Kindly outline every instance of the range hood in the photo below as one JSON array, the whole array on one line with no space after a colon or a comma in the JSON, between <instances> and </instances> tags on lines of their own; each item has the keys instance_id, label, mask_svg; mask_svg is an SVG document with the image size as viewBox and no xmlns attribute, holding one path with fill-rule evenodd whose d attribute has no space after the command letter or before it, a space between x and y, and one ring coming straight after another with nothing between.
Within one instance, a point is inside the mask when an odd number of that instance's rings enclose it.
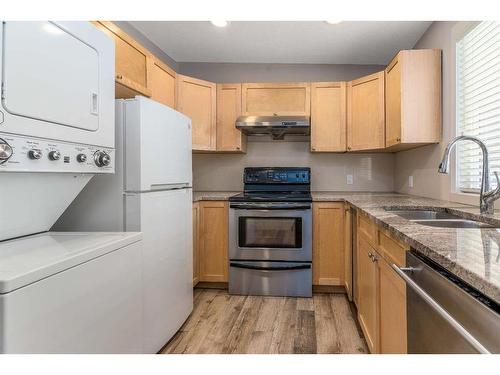
<instances>
[{"instance_id":1,"label":"range hood","mask_svg":"<svg viewBox=\"0 0 500 375\"><path fill-rule=\"evenodd\" d=\"M310 118L305 116L239 116L236 121L236 128L241 130L244 134L251 135L271 135L273 139L278 140L283 139L285 135L291 134L296 135L310 135Z\"/></svg>"}]
</instances>

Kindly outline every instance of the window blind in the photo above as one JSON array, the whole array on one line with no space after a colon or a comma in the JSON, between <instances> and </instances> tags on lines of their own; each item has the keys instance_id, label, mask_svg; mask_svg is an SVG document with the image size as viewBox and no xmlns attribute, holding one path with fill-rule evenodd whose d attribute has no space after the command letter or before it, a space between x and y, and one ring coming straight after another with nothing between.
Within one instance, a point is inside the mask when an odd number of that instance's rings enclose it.
<instances>
[{"instance_id":1,"label":"window blind","mask_svg":"<svg viewBox=\"0 0 500 375\"><path fill-rule=\"evenodd\" d=\"M456 45L456 101L457 135L472 135L477 137L485 143L489 151L492 188L497 185L492 171L500 171L500 22L488 21L479 24L465 35ZM462 192L478 192L480 188L482 159L481 151L475 143L469 142L462 142L457 145L457 189Z\"/></svg>"}]
</instances>

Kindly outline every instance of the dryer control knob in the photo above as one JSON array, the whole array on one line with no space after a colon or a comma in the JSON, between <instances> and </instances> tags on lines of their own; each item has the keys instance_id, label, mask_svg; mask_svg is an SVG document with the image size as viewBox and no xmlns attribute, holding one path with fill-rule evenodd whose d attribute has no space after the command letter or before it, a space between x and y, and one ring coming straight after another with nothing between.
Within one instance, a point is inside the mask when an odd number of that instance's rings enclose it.
<instances>
[{"instance_id":1,"label":"dryer control knob","mask_svg":"<svg viewBox=\"0 0 500 375\"><path fill-rule=\"evenodd\" d=\"M59 160L61 156L60 152L56 150L54 151L50 151L48 155L49 159L55 161Z\"/></svg>"},{"instance_id":2,"label":"dryer control knob","mask_svg":"<svg viewBox=\"0 0 500 375\"><path fill-rule=\"evenodd\" d=\"M0 164L4 163L5 162L12 156L13 152L13 150L11 146L4 140L0 138Z\"/></svg>"},{"instance_id":3,"label":"dryer control knob","mask_svg":"<svg viewBox=\"0 0 500 375\"><path fill-rule=\"evenodd\" d=\"M42 157L42 151L38 149L31 149L28 153L29 158L34 160L39 159Z\"/></svg>"},{"instance_id":4,"label":"dryer control knob","mask_svg":"<svg viewBox=\"0 0 500 375\"><path fill-rule=\"evenodd\" d=\"M109 165L111 161L111 157L104 151L96 151L94 155L94 160L95 164L99 167L104 167Z\"/></svg>"},{"instance_id":5,"label":"dryer control knob","mask_svg":"<svg viewBox=\"0 0 500 375\"><path fill-rule=\"evenodd\" d=\"M87 158L87 155L82 153L80 154L78 154L76 158L79 163L81 163L86 162Z\"/></svg>"}]
</instances>

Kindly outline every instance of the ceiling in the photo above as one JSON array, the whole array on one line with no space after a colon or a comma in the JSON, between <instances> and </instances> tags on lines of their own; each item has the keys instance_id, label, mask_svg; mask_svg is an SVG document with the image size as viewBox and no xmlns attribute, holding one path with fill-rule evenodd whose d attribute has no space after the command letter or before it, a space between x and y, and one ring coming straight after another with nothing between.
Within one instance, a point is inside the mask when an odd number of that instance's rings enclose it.
<instances>
[{"instance_id":1,"label":"ceiling","mask_svg":"<svg viewBox=\"0 0 500 375\"><path fill-rule=\"evenodd\" d=\"M386 64L399 50L412 48L432 22L412 21L347 21L332 25L322 21L235 21L222 28L216 27L207 21L130 21L131 24L177 62L220 62L243 63L299 63L322 64Z\"/></svg>"}]
</instances>

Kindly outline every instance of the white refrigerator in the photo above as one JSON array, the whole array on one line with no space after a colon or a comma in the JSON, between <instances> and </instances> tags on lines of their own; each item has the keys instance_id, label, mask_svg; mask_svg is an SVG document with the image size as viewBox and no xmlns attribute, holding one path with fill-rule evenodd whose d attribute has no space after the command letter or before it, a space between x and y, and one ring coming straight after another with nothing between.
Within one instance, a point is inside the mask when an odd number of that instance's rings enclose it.
<instances>
[{"instance_id":1,"label":"white refrigerator","mask_svg":"<svg viewBox=\"0 0 500 375\"><path fill-rule=\"evenodd\" d=\"M143 235L143 328L144 334L143 347L144 353L156 353L168 342L190 314L193 308L192 261L192 168L191 145L191 119L164 105L143 97L137 97L133 99L116 100L116 174L94 177L54 226L54 230L117 231L141 231Z\"/></svg>"}]
</instances>

